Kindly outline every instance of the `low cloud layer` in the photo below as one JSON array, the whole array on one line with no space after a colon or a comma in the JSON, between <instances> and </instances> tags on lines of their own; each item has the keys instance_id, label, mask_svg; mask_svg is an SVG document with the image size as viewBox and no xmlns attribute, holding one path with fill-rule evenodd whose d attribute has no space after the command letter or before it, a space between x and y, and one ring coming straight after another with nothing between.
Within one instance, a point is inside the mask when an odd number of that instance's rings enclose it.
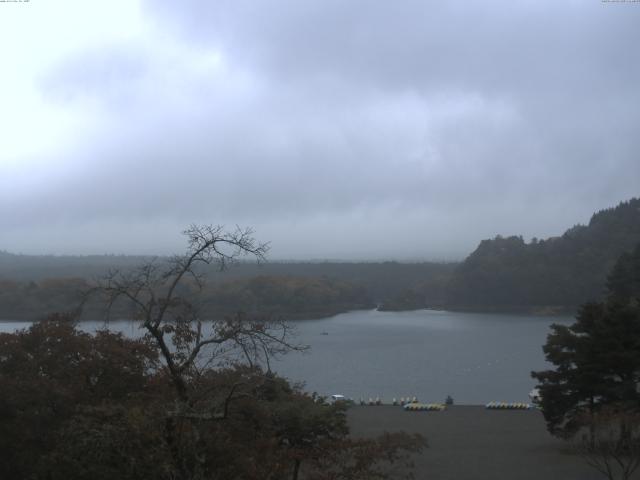
<instances>
[{"instance_id":1,"label":"low cloud layer","mask_svg":"<svg viewBox=\"0 0 640 480\"><path fill-rule=\"evenodd\" d=\"M640 108L640 66L636 51L640 5L591 2L404 2L400 3L274 1L267 7L248 1L211 2L207 1L121 3L93 19L78 6L45 12L33 3L31 14L13 9L27 25L46 13L55 16L51 32L65 28L65 14L99 24L67 44L51 45L60 52L23 67L13 51L15 93L0 93L13 108L0 114L0 125L16 132L0 144L0 249L31 253L166 253L181 250L180 230L193 222L251 225L260 239L272 241L274 258L409 259L458 259L469 253L481 239L504 233L543 237L557 234L577 222L587 222L591 213L640 193ZM34 128L27 136L12 118L29 118Z\"/></svg>"}]
</instances>

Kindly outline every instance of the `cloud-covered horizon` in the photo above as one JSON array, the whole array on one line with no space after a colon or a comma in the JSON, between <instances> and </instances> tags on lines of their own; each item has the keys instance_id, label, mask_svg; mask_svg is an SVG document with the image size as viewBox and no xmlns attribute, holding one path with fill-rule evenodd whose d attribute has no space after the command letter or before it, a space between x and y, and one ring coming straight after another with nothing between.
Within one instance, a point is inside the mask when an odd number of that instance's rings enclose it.
<instances>
[{"instance_id":1,"label":"cloud-covered horizon","mask_svg":"<svg viewBox=\"0 0 640 480\"><path fill-rule=\"evenodd\" d=\"M272 1L267 6L247 1L120 1L92 8L72 0L53 5L0 5L0 52L7 57L5 87L0 93L0 126L6 135L0 141L0 249L28 253L169 253L182 250L180 231L192 222L252 226L260 240L271 241L273 258L402 259L460 259L484 239L500 234L545 237L559 234L574 224L587 222L593 212L640 194L640 92L640 64L637 52L640 5L577 1L473 2L460 3L408 1L397 3Z\"/></svg>"}]
</instances>

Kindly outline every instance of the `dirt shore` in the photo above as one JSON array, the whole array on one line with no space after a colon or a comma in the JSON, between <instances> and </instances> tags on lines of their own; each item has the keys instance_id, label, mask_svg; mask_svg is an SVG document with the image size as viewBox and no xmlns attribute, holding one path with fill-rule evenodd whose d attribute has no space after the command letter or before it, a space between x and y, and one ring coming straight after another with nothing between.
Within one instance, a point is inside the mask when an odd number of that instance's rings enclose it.
<instances>
[{"instance_id":1,"label":"dirt shore","mask_svg":"<svg viewBox=\"0 0 640 480\"><path fill-rule=\"evenodd\" d=\"M374 436L384 432L402 431L421 434L427 438L430 447L415 458L415 478L419 480L475 480L480 479L503 480L600 480L604 477L585 463L578 455L572 454L566 443L551 436L547 433L542 415L538 410L487 410L481 406L453 406L442 412L407 412L400 407L386 406L356 406L349 410L348 417L352 433L357 436Z\"/></svg>"}]
</instances>

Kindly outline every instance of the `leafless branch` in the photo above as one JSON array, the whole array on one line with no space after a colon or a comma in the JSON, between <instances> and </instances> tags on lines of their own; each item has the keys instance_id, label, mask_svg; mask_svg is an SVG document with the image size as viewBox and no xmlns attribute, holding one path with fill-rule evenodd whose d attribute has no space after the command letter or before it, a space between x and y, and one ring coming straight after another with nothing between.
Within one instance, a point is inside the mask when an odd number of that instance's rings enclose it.
<instances>
[{"instance_id":1,"label":"leafless branch","mask_svg":"<svg viewBox=\"0 0 640 480\"><path fill-rule=\"evenodd\" d=\"M588 465L595 469L611 480L616 479L619 472L621 479L628 480L640 466L640 415L634 411L626 411L622 409L609 408L593 415L588 420L589 433L582 436L578 445L578 451Z\"/></svg>"},{"instance_id":2,"label":"leafless branch","mask_svg":"<svg viewBox=\"0 0 640 480\"><path fill-rule=\"evenodd\" d=\"M212 366L216 359L221 359L234 350L241 353L249 365L265 364L270 371L269 358L294 350L305 349L290 342L290 329L284 322L264 322L250 321L241 315L212 322L210 332L204 332L202 319L191 298L185 298L180 287L189 277L200 291L207 279L199 266L216 264L221 271L242 256L251 256L259 262L264 261L269 248L269 244L256 242L251 229L237 227L228 233L223 226L203 225L191 225L184 233L188 243L186 253L162 262L155 258L137 268L126 271L112 271L99 281L93 292L98 292L106 297L108 311L121 299L133 306L135 318L141 321L142 325L159 350L164 361L164 365L181 398L187 399L187 378L191 375L198 375L196 360L205 353L210 357L206 364Z\"/></svg>"}]
</instances>

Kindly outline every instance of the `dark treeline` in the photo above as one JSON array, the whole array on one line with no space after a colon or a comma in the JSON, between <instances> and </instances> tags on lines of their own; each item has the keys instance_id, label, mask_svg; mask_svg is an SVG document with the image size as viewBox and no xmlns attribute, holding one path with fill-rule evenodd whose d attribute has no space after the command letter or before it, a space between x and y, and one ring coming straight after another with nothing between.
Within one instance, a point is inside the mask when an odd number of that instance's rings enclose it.
<instances>
[{"instance_id":1,"label":"dark treeline","mask_svg":"<svg viewBox=\"0 0 640 480\"><path fill-rule=\"evenodd\" d=\"M484 240L472 254L456 268L447 290L447 304L451 307L478 310L572 310L579 304L604 298L606 277L621 254L631 251L640 241L640 198L620 203L617 207L599 211L593 215L588 225L578 225L566 231L562 236L541 240L533 239L527 244L522 237L497 237L492 240Z\"/></svg>"},{"instance_id":2,"label":"dark treeline","mask_svg":"<svg viewBox=\"0 0 640 480\"><path fill-rule=\"evenodd\" d=\"M115 268L117 269L132 268L152 258L148 256L100 255L77 256L67 255L63 256L51 255L29 255L15 254L0 250L0 279L27 281L37 281L50 278L92 278L103 275L107 270Z\"/></svg>"},{"instance_id":3,"label":"dark treeline","mask_svg":"<svg viewBox=\"0 0 640 480\"><path fill-rule=\"evenodd\" d=\"M323 278L258 276L215 283L206 286L202 290L187 282L182 286L184 295L199 296L199 314L204 318L220 318L241 311L251 316L292 319L303 318L318 318L351 310L375 308L375 304L364 288L348 283ZM92 288L93 283L79 277L23 282L8 280L0 280L0 318L19 320L31 320L43 317L47 312L74 311L84 300L83 294ZM84 305L81 319L101 319L105 313L95 298L89 297ZM111 318L129 318L131 313L126 306L116 303L110 312Z\"/></svg>"},{"instance_id":4,"label":"dark treeline","mask_svg":"<svg viewBox=\"0 0 640 480\"><path fill-rule=\"evenodd\" d=\"M437 281L439 286L444 284L457 263L424 262L414 263L402 263L393 261L381 262L340 262L330 261L308 262L291 262L271 261L266 263L240 262L222 272L213 267L207 273L211 281L226 281L232 279L264 276L283 277L287 276L316 278L323 277L340 281L345 281L364 287L376 302L381 302L407 289L412 289L422 283L433 283ZM88 256L18 255L0 251L0 280L38 281L53 278L78 278L93 279L101 276L111 269L125 269L134 267L147 261L153 257L114 255ZM157 259L162 262L163 257Z\"/></svg>"},{"instance_id":5,"label":"dark treeline","mask_svg":"<svg viewBox=\"0 0 640 480\"><path fill-rule=\"evenodd\" d=\"M88 290L90 284L83 278L53 278L51 279L44 279L37 282L16 280L0 280L0 318L11 320L32 320L42 318L50 312L67 311L75 310L81 303L83 292Z\"/></svg>"},{"instance_id":6,"label":"dark treeline","mask_svg":"<svg viewBox=\"0 0 640 480\"><path fill-rule=\"evenodd\" d=\"M202 314L209 316L221 316L241 310L248 313L288 318L316 318L356 309L369 309L381 304L395 306L401 309L443 305L445 286L456 264L430 263L411 264L394 262L362 263L309 262L303 263L272 262L261 264L239 262L221 272L213 265L206 273L210 281L202 295ZM112 269L128 270L151 257L99 256L79 257L31 256L0 253L0 318L22 320L39 318L49 312L72 310L81 300L80 292L87 290L93 281ZM84 317L98 314L89 305ZM128 314L123 308L112 313L117 316ZM410 297L413 303L397 301ZM159 258L155 261L161 264L166 258Z\"/></svg>"},{"instance_id":7,"label":"dark treeline","mask_svg":"<svg viewBox=\"0 0 640 480\"><path fill-rule=\"evenodd\" d=\"M204 309L211 315L229 315L241 310L251 316L285 317L291 319L324 317L350 310L375 308L375 304L365 288L348 282L331 280L326 277L258 276L247 278L242 278L215 284L205 291Z\"/></svg>"},{"instance_id":8,"label":"dark treeline","mask_svg":"<svg viewBox=\"0 0 640 480\"><path fill-rule=\"evenodd\" d=\"M210 316L225 315L239 310L287 318L315 318L355 309L379 307L384 310L405 310L427 308L509 311L534 311L551 313L573 311L578 304L603 299L606 278L618 257L640 243L640 199L632 199L615 207L594 213L588 225L576 225L561 236L527 242L521 236L501 237L482 241L474 252L461 264L428 262L418 263L376 262L367 263L329 262L271 262L260 264L239 262L222 272L212 265L206 273L211 283L204 295L203 313ZM52 311L71 310L79 302L78 292L111 269L127 270L152 258L130 256L26 256L0 252L0 319L34 319ZM167 258L157 258L161 264ZM125 310L115 313L125 315Z\"/></svg>"}]
</instances>

